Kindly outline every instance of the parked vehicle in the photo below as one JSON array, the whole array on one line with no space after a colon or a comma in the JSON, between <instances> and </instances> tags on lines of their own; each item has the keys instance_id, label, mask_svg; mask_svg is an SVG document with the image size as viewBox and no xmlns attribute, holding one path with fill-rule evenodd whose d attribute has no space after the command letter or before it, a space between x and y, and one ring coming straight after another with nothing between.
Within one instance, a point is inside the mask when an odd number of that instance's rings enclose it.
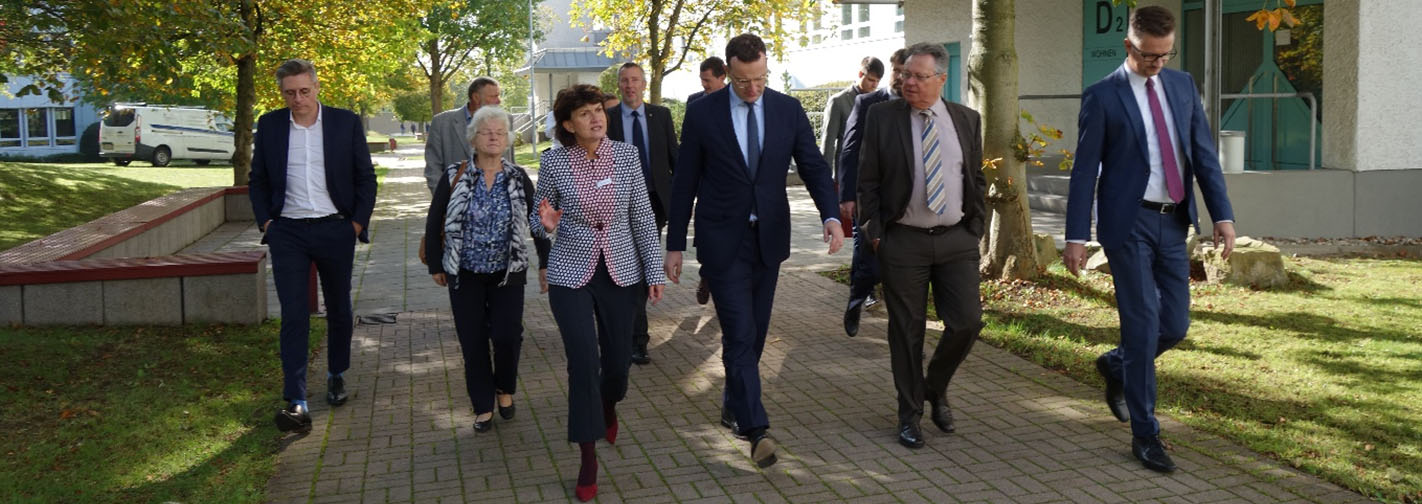
<instances>
[{"instance_id":1,"label":"parked vehicle","mask_svg":"<svg viewBox=\"0 0 1422 504\"><path fill-rule=\"evenodd\" d=\"M155 166L167 166L173 159L190 159L203 166L214 160L230 160L234 150L234 138L231 121L220 113L202 107L146 104L142 103L115 103L105 110L99 133L100 156L112 160L116 165L125 166L135 159L148 160Z\"/></svg>"}]
</instances>

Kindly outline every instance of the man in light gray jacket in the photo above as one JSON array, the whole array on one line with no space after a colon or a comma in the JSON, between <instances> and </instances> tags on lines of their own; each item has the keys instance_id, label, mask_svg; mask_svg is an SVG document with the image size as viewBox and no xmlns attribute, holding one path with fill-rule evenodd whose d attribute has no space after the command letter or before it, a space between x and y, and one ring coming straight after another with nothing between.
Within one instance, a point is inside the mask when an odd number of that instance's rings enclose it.
<instances>
[{"instance_id":1,"label":"man in light gray jacket","mask_svg":"<svg viewBox=\"0 0 1422 504\"><path fill-rule=\"evenodd\" d=\"M853 109L856 96L876 90L884 72L884 65L877 57L869 56L862 60L857 82L829 99L826 103L823 120L821 148L823 157L830 162L836 182L840 181L839 156L842 146L842 137L845 130L846 120Z\"/></svg>"},{"instance_id":2,"label":"man in light gray jacket","mask_svg":"<svg viewBox=\"0 0 1422 504\"><path fill-rule=\"evenodd\" d=\"M466 128L475 111L485 105L500 105L500 86L494 79L487 77L480 77L471 82L467 92L468 100L467 105L439 113L432 119L425 148L425 159L426 165L424 173L431 194L448 166L469 159L472 152L470 143L465 139Z\"/></svg>"}]
</instances>

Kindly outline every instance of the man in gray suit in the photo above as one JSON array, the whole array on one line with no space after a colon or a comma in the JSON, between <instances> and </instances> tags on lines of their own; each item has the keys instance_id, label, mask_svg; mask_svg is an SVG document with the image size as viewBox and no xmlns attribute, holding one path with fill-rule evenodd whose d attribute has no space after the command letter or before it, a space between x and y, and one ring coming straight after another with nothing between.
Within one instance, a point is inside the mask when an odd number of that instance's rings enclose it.
<instances>
[{"instance_id":1,"label":"man in gray suit","mask_svg":"<svg viewBox=\"0 0 1422 504\"><path fill-rule=\"evenodd\" d=\"M842 139L845 128L846 120L854 108L855 99L858 95L875 91L884 73L884 65L877 57L869 56L861 59L861 66L856 83L827 100L823 118L821 146L823 157L830 162L836 181L841 179L839 164L840 153L843 145ZM851 216L845 216L844 222L850 222Z\"/></svg>"},{"instance_id":2,"label":"man in gray suit","mask_svg":"<svg viewBox=\"0 0 1422 504\"><path fill-rule=\"evenodd\" d=\"M470 158L472 152L470 143L465 139L466 128L475 111L485 105L500 105L500 86L494 79L487 77L478 77L470 85L467 92L468 104L435 115L429 128L425 151L425 177L431 194L448 166Z\"/></svg>"}]
</instances>

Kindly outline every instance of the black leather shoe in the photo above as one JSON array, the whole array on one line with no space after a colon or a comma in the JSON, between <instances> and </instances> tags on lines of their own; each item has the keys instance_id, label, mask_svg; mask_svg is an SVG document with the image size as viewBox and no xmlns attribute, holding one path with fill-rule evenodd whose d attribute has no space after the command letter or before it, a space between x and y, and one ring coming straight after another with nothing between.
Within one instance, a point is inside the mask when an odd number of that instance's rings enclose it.
<instances>
[{"instance_id":1,"label":"black leather shoe","mask_svg":"<svg viewBox=\"0 0 1422 504\"><path fill-rule=\"evenodd\" d=\"M499 405L498 408L499 415L505 420L512 420L515 416L516 411L516 407L512 402L509 406L505 406Z\"/></svg>"},{"instance_id":2,"label":"black leather shoe","mask_svg":"<svg viewBox=\"0 0 1422 504\"><path fill-rule=\"evenodd\" d=\"M843 321L846 334L851 337L856 336L859 329L862 313L865 303L865 299L851 299L846 308Z\"/></svg>"},{"instance_id":3,"label":"black leather shoe","mask_svg":"<svg viewBox=\"0 0 1422 504\"><path fill-rule=\"evenodd\" d=\"M955 429L952 412L945 399L936 395L929 395L927 399L930 406L930 417L933 424L941 431L945 433L953 433Z\"/></svg>"},{"instance_id":4,"label":"black leather shoe","mask_svg":"<svg viewBox=\"0 0 1422 504\"><path fill-rule=\"evenodd\" d=\"M645 365L650 363L651 361L647 348L644 346L642 347L635 348L631 356L632 362L638 365Z\"/></svg>"},{"instance_id":5,"label":"black leather shoe","mask_svg":"<svg viewBox=\"0 0 1422 504\"><path fill-rule=\"evenodd\" d=\"M312 420L306 407L293 403L287 408L278 411L275 416L275 423L278 429L283 432L288 432L309 433L312 429Z\"/></svg>"},{"instance_id":6,"label":"black leather shoe","mask_svg":"<svg viewBox=\"0 0 1422 504\"><path fill-rule=\"evenodd\" d=\"M478 415L476 415L476 419L473 424L473 428L476 433L482 433L491 430L492 426L492 418L493 420L492 413L489 418L483 421L477 420Z\"/></svg>"},{"instance_id":7,"label":"black leather shoe","mask_svg":"<svg viewBox=\"0 0 1422 504\"><path fill-rule=\"evenodd\" d=\"M778 460L775 453L777 446L775 440L762 430L751 441L751 457L758 467L765 468L775 464Z\"/></svg>"},{"instance_id":8,"label":"black leather shoe","mask_svg":"<svg viewBox=\"0 0 1422 504\"><path fill-rule=\"evenodd\" d=\"M1121 422L1129 422L1130 414L1124 396L1123 383L1111 374L1106 353L1096 359L1096 367L1098 372L1106 382L1105 397L1106 403L1112 414Z\"/></svg>"},{"instance_id":9,"label":"black leather shoe","mask_svg":"<svg viewBox=\"0 0 1422 504\"><path fill-rule=\"evenodd\" d=\"M723 406L721 412L720 424L730 430L734 436L740 439L747 439L746 436L739 432L738 425L734 416L725 406Z\"/></svg>"},{"instance_id":10,"label":"black leather shoe","mask_svg":"<svg viewBox=\"0 0 1422 504\"><path fill-rule=\"evenodd\" d=\"M1158 436L1154 436L1147 438L1133 437L1132 450L1135 457L1142 462L1145 467L1153 471L1167 473L1175 471L1176 467L1172 460L1166 453L1165 449Z\"/></svg>"},{"instance_id":11,"label":"black leather shoe","mask_svg":"<svg viewBox=\"0 0 1422 504\"><path fill-rule=\"evenodd\" d=\"M701 305L707 304L710 300L711 294L708 287L703 280L698 283L696 295L696 301Z\"/></svg>"},{"instance_id":12,"label":"black leather shoe","mask_svg":"<svg viewBox=\"0 0 1422 504\"><path fill-rule=\"evenodd\" d=\"M925 444L921 431L918 425L914 423L902 423L899 427L898 440L900 444L909 448L914 449L922 448Z\"/></svg>"},{"instance_id":13,"label":"black leather shoe","mask_svg":"<svg viewBox=\"0 0 1422 504\"><path fill-rule=\"evenodd\" d=\"M347 401L348 396L345 390L343 377L339 376L332 376L328 381L328 389L326 397L328 404L335 406L343 405Z\"/></svg>"}]
</instances>

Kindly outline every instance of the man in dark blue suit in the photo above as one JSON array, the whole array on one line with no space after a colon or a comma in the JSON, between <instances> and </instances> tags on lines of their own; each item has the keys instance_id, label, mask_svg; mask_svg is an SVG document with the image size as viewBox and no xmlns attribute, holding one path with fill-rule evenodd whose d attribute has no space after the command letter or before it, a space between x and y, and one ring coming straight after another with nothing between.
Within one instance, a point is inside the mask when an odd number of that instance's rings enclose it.
<instances>
[{"instance_id":1,"label":"man in dark blue suit","mask_svg":"<svg viewBox=\"0 0 1422 504\"><path fill-rule=\"evenodd\" d=\"M819 212L830 254L842 246L843 234L837 215L831 171L816 145L813 130L799 100L765 88L768 74L764 41L750 33L732 38L726 49L731 85L689 105L683 125L681 149L673 179L665 264L669 279L679 281L689 222L695 204L697 256L704 281L709 285L723 333L723 359L726 375L725 406L732 419L722 419L751 441L751 457L760 468L776 462L774 441L767 433L768 417L761 401L760 359L767 334L780 263L789 257L790 227L786 177L792 157Z\"/></svg>"},{"instance_id":2,"label":"man in dark blue suit","mask_svg":"<svg viewBox=\"0 0 1422 504\"><path fill-rule=\"evenodd\" d=\"M282 432L307 432L312 427L306 400L306 375L309 334L308 285L310 264L316 264L327 309L328 404L338 407L347 400L342 373L349 368L353 321L350 292L355 240L369 243L367 229L375 201L376 181L361 122L354 112L321 105L318 99L319 85L314 67L307 60L293 59L282 64L275 74L287 107L263 115L258 121L248 191L256 220L264 233L262 243L267 244L281 308L280 349L285 382L283 395L289 406L277 412L275 422Z\"/></svg>"},{"instance_id":3,"label":"man in dark blue suit","mask_svg":"<svg viewBox=\"0 0 1422 504\"><path fill-rule=\"evenodd\" d=\"M862 139L867 126L868 110L871 106L902 96L902 81L901 76L906 58L907 48L900 48L890 57L890 87L855 97L855 104L846 120L844 139L839 161L840 212L844 216L856 217L857 186ZM846 334L852 337L857 335L863 310L870 305L874 288L879 282L878 262L870 245L866 243L856 222L853 231L853 240L850 276L850 294L843 321Z\"/></svg>"},{"instance_id":4,"label":"man in dark blue suit","mask_svg":"<svg viewBox=\"0 0 1422 504\"><path fill-rule=\"evenodd\" d=\"M1189 323L1189 262L1185 240L1188 226L1198 226L1192 180L1197 180L1214 225L1213 240L1227 258L1235 241L1232 211L1207 120L1190 74L1163 68L1167 59L1174 55L1174 16L1165 8L1150 5L1133 11L1125 44L1127 59L1121 68L1084 90L1079 118L1079 140L1070 183L1064 263L1074 275L1085 265L1093 200L1098 208L1097 237L1111 265L1120 320L1121 345L1097 358L1096 367L1107 383L1106 402L1119 421L1131 423L1134 456L1152 471L1169 472L1176 468L1159 439L1159 425L1154 416L1156 395L1155 358L1184 339Z\"/></svg>"}]
</instances>

